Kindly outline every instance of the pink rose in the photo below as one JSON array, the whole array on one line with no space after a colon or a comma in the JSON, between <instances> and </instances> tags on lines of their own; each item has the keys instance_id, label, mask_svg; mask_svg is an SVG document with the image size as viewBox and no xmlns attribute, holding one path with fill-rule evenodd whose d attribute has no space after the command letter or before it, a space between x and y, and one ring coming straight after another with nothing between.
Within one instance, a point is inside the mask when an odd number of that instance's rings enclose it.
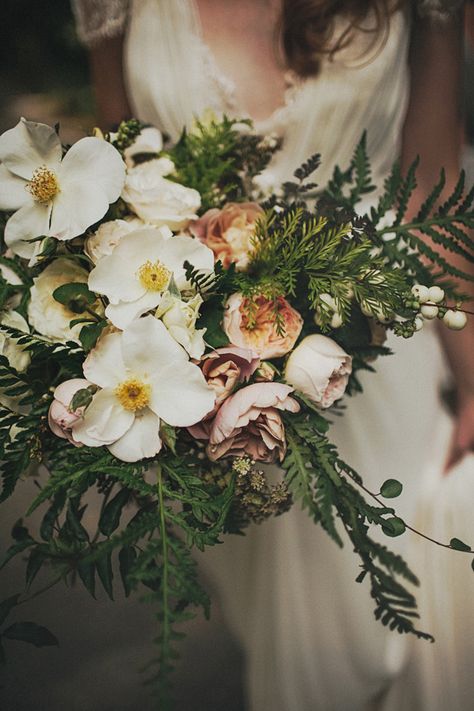
<instances>
[{"instance_id":1,"label":"pink rose","mask_svg":"<svg viewBox=\"0 0 474 711\"><path fill-rule=\"evenodd\" d=\"M231 343L244 348L250 348L260 355L261 359L280 357L287 354L293 347L302 329L303 320L299 313L281 296L273 300L269 300L262 296L257 297L255 301L256 307L245 297L239 293L229 296L224 313L223 326L225 332ZM276 320L276 313L277 309L283 332L278 331ZM253 317L251 322L249 314Z\"/></svg>"},{"instance_id":2,"label":"pink rose","mask_svg":"<svg viewBox=\"0 0 474 711\"><path fill-rule=\"evenodd\" d=\"M190 228L191 232L210 248L214 253L216 260L220 260L225 268L229 267L231 263L235 263L237 270L243 270L248 266L249 256L253 249L252 240L257 219L263 214L263 210L257 203L249 202L247 203L229 203L221 210L214 208L209 210L199 219L191 223Z\"/></svg>"},{"instance_id":3,"label":"pink rose","mask_svg":"<svg viewBox=\"0 0 474 711\"><path fill-rule=\"evenodd\" d=\"M285 370L285 380L297 390L304 394L313 402L323 408L329 407L344 394L352 368L352 358L332 339L319 334L313 334L305 338L291 354L288 359Z\"/></svg>"},{"instance_id":4,"label":"pink rose","mask_svg":"<svg viewBox=\"0 0 474 711\"><path fill-rule=\"evenodd\" d=\"M256 461L269 462L282 461L286 452L286 444L284 427L279 411L286 410L293 412L299 411L299 403L289 396L294 389L282 383L267 382L253 384L241 389L227 399L221 407L212 423L207 450L208 457L214 461L227 456L240 456L247 455Z\"/></svg>"},{"instance_id":5,"label":"pink rose","mask_svg":"<svg viewBox=\"0 0 474 711\"><path fill-rule=\"evenodd\" d=\"M80 390L89 387L91 384L88 380L80 378L74 378L61 383L55 390L53 403L52 401L48 414L48 423L52 431L56 436L67 439L76 446L80 446L72 438L72 426L82 417L84 410L83 406L74 411L69 410L70 405L75 394Z\"/></svg>"},{"instance_id":6,"label":"pink rose","mask_svg":"<svg viewBox=\"0 0 474 711\"><path fill-rule=\"evenodd\" d=\"M260 365L260 359L252 350L230 346L217 349L202 359L200 365L208 384L214 391L216 395L215 406L202 422L187 428L191 435L197 439L209 439L209 427L207 422L217 411L222 403L230 394L237 384L248 380Z\"/></svg>"}]
</instances>

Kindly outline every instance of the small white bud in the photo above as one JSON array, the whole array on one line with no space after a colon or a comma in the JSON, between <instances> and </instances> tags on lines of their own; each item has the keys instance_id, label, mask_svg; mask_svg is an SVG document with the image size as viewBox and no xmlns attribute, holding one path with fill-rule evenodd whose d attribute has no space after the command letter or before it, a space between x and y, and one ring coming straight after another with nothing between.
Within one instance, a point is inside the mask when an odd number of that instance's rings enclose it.
<instances>
[{"instance_id":1,"label":"small white bud","mask_svg":"<svg viewBox=\"0 0 474 711\"><path fill-rule=\"evenodd\" d=\"M343 319L340 313L336 311L332 317L330 324L333 329L339 328L343 323Z\"/></svg>"},{"instance_id":2,"label":"small white bud","mask_svg":"<svg viewBox=\"0 0 474 711\"><path fill-rule=\"evenodd\" d=\"M448 309L443 317L443 321L447 327L453 330L462 330L466 325L467 321L467 317L465 313L461 311L457 311L450 309Z\"/></svg>"},{"instance_id":3,"label":"small white bud","mask_svg":"<svg viewBox=\"0 0 474 711\"><path fill-rule=\"evenodd\" d=\"M388 323L393 320L393 315L386 316L383 312L381 307L378 303L373 304L364 300L360 302L360 306L362 313L368 317L374 318L382 323Z\"/></svg>"},{"instance_id":4,"label":"small white bud","mask_svg":"<svg viewBox=\"0 0 474 711\"><path fill-rule=\"evenodd\" d=\"M436 318L438 315L439 310L437 306L428 304L423 304L420 310L422 315L425 319L430 320Z\"/></svg>"},{"instance_id":5,"label":"small white bud","mask_svg":"<svg viewBox=\"0 0 474 711\"><path fill-rule=\"evenodd\" d=\"M429 297L429 288L423 285L417 284L412 287L411 291L417 300L421 303L428 301Z\"/></svg>"},{"instance_id":6,"label":"small white bud","mask_svg":"<svg viewBox=\"0 0 474 711\"><path fill-rule=\"evenodd\" d=\"M331 310L336 311L337 311L337 306L335 300L330 294L326 293L322 293L319 297L321 302L328 306Z\"/></svg>"},{"instance_id":7,"label":"small white bud","mask_svg":"<svg viewBox=\"0 0 474 711\"><path fill-rule=\"evenodd\" d=\"M419 316L417 316L414 320L414 325L415 331L419 331L423 328L424 324L424 319Z\"/></svg>"},{"instance_id":8,"label":"small white bud","mask_svg":"<svg viewBox=\"0 0 474 711\"><path fill-rule=\"evenodd\" d=\"M429 296L428 300L433 303L437 304L442 302L445 296L444 290L437 286L429 287L428 296Z\"/></svg>"}]
</instances>

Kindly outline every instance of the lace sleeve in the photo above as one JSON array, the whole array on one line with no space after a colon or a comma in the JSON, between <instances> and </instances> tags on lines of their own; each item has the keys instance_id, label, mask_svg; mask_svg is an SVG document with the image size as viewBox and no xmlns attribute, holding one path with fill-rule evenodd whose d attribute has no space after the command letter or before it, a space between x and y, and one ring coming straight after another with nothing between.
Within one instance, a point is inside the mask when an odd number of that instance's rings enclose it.
<instances>
[{"instance_id":1,"label":"lace sleeve","mask_svg":"<svg viewBox=\"0 0 474 711\"><path fill-rule=\"evenodd\" d=\"M416 0L417 12L419 16L432 18L436 20L445 20L456 13L464 4L464 0Z\"/></svg>"},{"instance_id":2,"label":"lace sleeve","mask_svg":"<svg viewBox=\"0 0 474 711\"><path fill-rule=\"evenodd\" d=\"M81 42L87 46L91 46L104 38L112 37L120 34L123 30L127 20L129 5L129 0L71 0L76 22L77 33Z\"/></svg>"}]
</instances>

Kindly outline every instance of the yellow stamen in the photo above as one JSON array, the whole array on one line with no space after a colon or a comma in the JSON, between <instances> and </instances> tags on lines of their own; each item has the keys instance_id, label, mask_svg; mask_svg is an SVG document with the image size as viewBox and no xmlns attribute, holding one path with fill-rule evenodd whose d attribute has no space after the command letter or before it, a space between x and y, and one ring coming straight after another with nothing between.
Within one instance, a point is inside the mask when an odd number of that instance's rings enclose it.
<instances>
[{"instance_id":1,"label":"yellow stamen","mask_svg":"<svg viewBox=\"0 0 474 711\"><path fill-rule=\"evenodd\" d=\"M159 260L153 263L149 260L138 269L138 276L142 285L148 290L160 292L165 290L169 283L171 275L171 271L166 268Z\"/></svg>"},{"instance_id":2,"label":"yellow stamen","mask_svg":"<svg viewBox=\"0 0 474 711\"><path fill-rule=\"evenodd\" d=\"M123 382L115 388L115 393L124 409L131 411L136 411L142 409L148 405L150 400L151 389L150 385L144 383L138 379L132 378Z\"/></svg>"},{"instance_id":3,"label":"yellow stamen","mask_svg":"<svg viewBox=\"0 0 474 711\"><path fill-rule=\"evenodd\" d=\"M26 187L27 189L36 201L42 203L49 203L60 191L59 184L55 173L47 168L46 166L42 166L34 171L31 181L29 181Z\"/></svg>"}]
</instances>

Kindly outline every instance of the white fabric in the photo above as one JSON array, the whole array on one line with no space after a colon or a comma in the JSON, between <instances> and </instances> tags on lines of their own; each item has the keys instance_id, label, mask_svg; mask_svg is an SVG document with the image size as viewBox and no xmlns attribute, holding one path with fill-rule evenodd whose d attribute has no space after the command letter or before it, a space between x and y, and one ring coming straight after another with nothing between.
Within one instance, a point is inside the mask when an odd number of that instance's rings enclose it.
<instances>
[{"instance_id":1,"label":"white fabric","mask_svg":"<svg viewBox=\"0 0 474 711\"><path fill-rule=\"evenodd\" d=\"M402 549L413 560L422 579L423 627L441 638L437 645L396 636L374 621L367 585L356 585L357 561L348 545L342 552L296 507L281 518L251 529L245 538L230 537L224 545L206 553L201 561L216 578L226 613L247 654L249 711L361 711L369 709L415 711L468 711L474 698L474 675L469 673L474 644L474 621L470 603L474 578L467 559L459 554L443 554L407 535L388 542ZM433 329L428 327L413 340L392 339L396 355L376 362L377 374L364 377L365 395L348 400L346 414L335 422L331 432L343 456L363 475L369 487L377 490L383 480L392 476L405 482L400 503L402 514L417 521L419 527L448 540L453 534L474 541L474 528L463 486L474 488L472 458L447 480L440 476L452 425L440 402L438 391L446 369ZM346 165L363 130L367 129L375 182L381 183L398 152L409 87L407 61L409 30L407 17L401 12L393 16L387 41L366 60L360 59L364 38L323 66L320 76L294 85L283 106L256 129L281 134L284 147L264 177L268 185L291 178L293 170L314 152L322 152L324 162L316 177L321 186L328 180L333 164ZM241 116L231 81L220 72L210 51L203 41L196 9L191 0L133 0L126 49L127 82L135 114L176 139L184 126L206 109ZM463 496L462 521L453 521L453 513Z\"/></svg>"}]
</instances>

